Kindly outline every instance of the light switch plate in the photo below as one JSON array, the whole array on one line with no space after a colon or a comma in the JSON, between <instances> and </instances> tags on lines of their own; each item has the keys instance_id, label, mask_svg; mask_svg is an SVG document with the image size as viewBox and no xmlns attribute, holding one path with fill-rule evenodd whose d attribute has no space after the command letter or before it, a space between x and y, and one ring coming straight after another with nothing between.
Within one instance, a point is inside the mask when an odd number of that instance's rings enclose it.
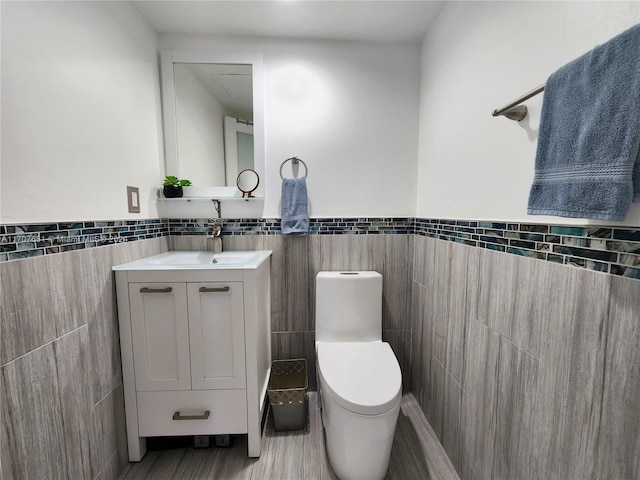
<instances>
[{"instance_id":1,"label":"light switch plate","mask_svg":"<svg viewBox=\"0 0 640 480\"><path fill-rule=\"evenodd\" d=\"M129 213L140 213L140 201L139 188L137 187L127 186L128 208Z\"/></svg>"}]
</instances>

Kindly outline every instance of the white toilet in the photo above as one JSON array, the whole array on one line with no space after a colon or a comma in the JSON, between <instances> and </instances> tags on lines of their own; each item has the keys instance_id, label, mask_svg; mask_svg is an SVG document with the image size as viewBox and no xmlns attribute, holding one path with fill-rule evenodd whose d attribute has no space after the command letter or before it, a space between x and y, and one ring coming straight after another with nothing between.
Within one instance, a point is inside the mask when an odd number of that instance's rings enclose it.
<instances>
[{"instance_id":1,"label":"white toilet","mask_svg":"<svg viewBox=\"0 0 640 480\"><path fill-rule=\"evenodd\" d=\"M332 468L341 480L362 479L372 480L384 478L388 467L401 398L401 370L389 343L382 342L382 276L374 271L355 272L320 272L316 279L316 347L318 384L328 456Z\"/></svg>"}]
</instances>

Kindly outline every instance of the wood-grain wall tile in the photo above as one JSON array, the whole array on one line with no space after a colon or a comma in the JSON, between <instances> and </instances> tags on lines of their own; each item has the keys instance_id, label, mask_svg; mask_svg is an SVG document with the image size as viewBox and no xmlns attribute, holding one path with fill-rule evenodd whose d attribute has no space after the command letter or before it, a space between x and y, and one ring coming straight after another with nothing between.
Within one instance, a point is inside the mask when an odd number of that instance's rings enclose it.
<instances>
[{"instance_id":1,"label":"wood-grain wall tile","mask_svg":"<svg viewBox=\"0 0 640 480\"><path fill-rule=\"evenodd\" d=\"M0 264L3 284L2 319L3 325L1 364L6 363L86 323L87 313L83 299L86 294L86 287L83 281L80 259L83 251L54 255L49 255Z\"/></svg>"},{"instance_id":2,"label":"wood-grain wall tile","mask_svg":"<svg viewBox=\"0 0 640 480\"><path fill-rule=\"evenodd\" d=\"M273 252L271 259L271 302L272 332L299 331L314 331L312 311L313 305L309 297L311 293L309 286L310 277L309 272L308 243L308 237L295 237L269 236L264 244Z\"/></svg>"},{"instance_id":3,"label":"wood-grain wall tile","mask_svg":"<svg viewBox=\"0 0 640 480\"><path fill-rule=\"evenodd\" d=\"M411 332L411 348L410 365L411 369L410 378L410 384L411 388L420 387L421 383L423 358L428 355L424 350L422 338L423 330L425 323L423 318L426 301L426 288L414 280L412 288L412 319L410 328ZM415 398L420 402L421 396L414 391Z\"/></svg>"},{"instance_id":4,"label":"wood-grain wall tile","mask_svg":"<svg viewBox=\"0 0 640 480\"><path fill-rule=\"evenodd\" d=\"M638 432L640 421L640 281L616 277L611 277L611 284L607 338L602 377L603 384L598 439L598 449L595 459L594 478L629 479L640 478L640 436Z\"/></svg>"},{"instance_id":5,"label":"wood-grain wall tile","mask_svg":"<svg viewBox=\"0 0 640 480\"><path fill-rule=\"evenodd\" d=\"M211 242L207 240L206 235L172 235L168 237L169 245L171 251L208 251L212 250ZM223 238L223 246L224 244L224 236Z\"/></svg>"},{"instance_id":6,"label":"wood-grain wall tile","mask_svg":"<svg viewBox=\"0 0 640 480\"><path fill-rule=\"evenodd\" d=\"M432 326L432 353L442 364L446 363L447 339L450 319L449 310L450 279L451 261L450 242L438 241L435 244L433 253L434 257L434 275L437 279L432 290L433 294L433 310L431 318Z\"/></svg>"},{"instance_id":7,"label":"wood-grain wall tile","mask_svg":"<svg viewBox=\"0 0 640 480\"><path fill-rule=\"evenodd\" d=\"M116 479L118 474L123 471L128 464L128 457L126 428L124 414L124 398L121 384L94 406L95 430L92 436L92 462L95 472L100 472L104 480ZM110 472L116 472L115 478Z\"/></svg>"},{"instance_id":8,"label":"wood-grain wall tile","mask_svg":"<svg viewBox=\"0 0 640 480\"><path fill-rule=\"evenodd\" d=\"M56 326L54 320L46 313L46 303L42 299L39 292L48 290L49 281L43 273L45 263L42 257L28 260L0 263L0 271L2 294L0 298L0 318L2 318L2 329L0 355L0 366L56 338Z\"/></svg>"},{"instance_id":9,"label":"wood-grain wall tile","mask_svg":"<svg viewBox=\"0 0 640 480\"><path fill-rule=\"evenodd\" d=\"M486 250L482 250L481 256L480 285L477 318L485 323L502 335L537 356L539 351L543 312L547 304L543 299L548 298L550 289L547 274L550 264L533 259Z\"/></svg>"},{"instance_id":10,"label":"wood-grain wall tile","mask_svg":"<svg viewBox=\"0 0 640 480\"><path fill-rule=\"evenodd\" d=\"M492 473L492 478L507 479L531 478L532 470L531 442L535 420L535 404L538 360L534 357L504 337L500 337L497 380L496 404L492 406L495 411L496 426L495 431L495 440L489 442L493 447L494 461Z\"/></svg>"},{"instance_id":11,"label":"wood-grain wall tile","mask_svg":"<svg viewBox=\"0 0 640 480\"><path fill-rule=\"evenodd\" d=\"M91 425L92 406L87 327L82 327L2 367L2 462L5 475L9 478L45 478L49 479L90 478L90 434L87 424Z\"/></svg>"},{"instance_id":12,"label":"wood-grain wall tile","mask_svg":"<svg viewBox=\"0 0 640 480\"><path fill-rule=\"evenodd\" d=\"M435 276L434 273L434 249L437 242L436 240L429 237L421 236L415 236L414 241L414 258L413 277L416 282L428 288L433 288Z\"/></svg>"},{"instance_id":13,"label":"wood-grain wall tile","mask_svg":"<svg viewBox=\"0 0 640 480\"><path fill-rule=\"evenodd\" d=\"M473 320L469 323L464 388L465 394L461 410L461 450L466 462L480 479L493 479L494 441L496 435L497 417L497 409L500 336L481 322Z\"/></svg>"},{"instance_id":14,"label":"wood-grain wall tile","mask_svg":"<svg viewBox=\"0 0 640 480\"><path fill-rule=\"evenodd\" d=\"M265 235L234 235L230 236L222 235L224 251L241 251L264 250L268 250L272 249L269 245L269 241L273 240L281 236ZM212 248L210 241L209 242L207 250L211 250Z\"/></svg>"},{"instance_id":15,"label":"wood-grain wall tile","mask_svg":"<svg viewBox=\"0 0 640 480\"><path fill-rule=\"evenodd\" d=\"M607 343L608 300L610 291L610 279L608 275L580 269L552 265L554 272L549 277L550 291L545 312L540 355L534 434L534 462L536 474L543 478L592 478L598 445L604 385L602 381Z\"/></svg>"},{"instance_id":16,"label":"wood-grain wall tile","mask_svg":"<svg viewBox=\"0 0 640 480\"><path fill-rule=\"evenodd\" d=\"M446 415L455 414L456 406L445 403L447 373L455 379L462 378L459 468L464 477L484 479L605 478L634 478L639 476L640 441L635 427L640 420L637 400L640 396L640 334L637 320L640 316L640 285L637 281L484 249L480 249L434 239L415 238L412 336L411 388L438 435L444 439L452 426ZM426 280L427 264L436 280L432 290L421 287ZM433 260L429 262L427 245L431 245ZM460 331L466 340L460 344ZM445 410L438 415L441 405Z\"/></svg>"},{"instance_id":17,"label":"wood-grain wall tile","mask_svg":"<svg viewBox=\"0 0 640 480\"><path fill-rule=\"evenodd\" d=\"M443 364L449 373L458 383L462 383L465 363L465 351L466 335L469 319L469 302L468 297L469 270L468 259L470 248L466 246L447 242L450 246L449 251L449 276L447 300L447 309L448 315L446 345L445 355Z\"/></svg>"},{"instance_id":18,"label":"wood-grain wall tile","mask_svg":"<svg viewBox=\"0 0 640 480\"><path fill-rule=\"evenodd\" d=\"M381 237L385 240L383 253L384 263L380 272L383 276L383 330L408 330L410 325L411 305L410 298L413 266L410 260L410 249L413 244L409 235L373 235L374 238Z\"/></svg>"},{"instance_id":19,"label":"wood-grain wall tile","mask_svg":"<svg viewBox=\"0 0 640 480\"><path fill-rule=\"evenodd\" d=\"M441 443L453 465L458 469L460 464L461 442L461 429L462 388L449 372L447 372L443 365L436 361L435 368L439 371L437 377L441 394L436 399L435 417L441 422L441 432L439 436Z\"/></svg>"},{"instance_id":20,"label":"wood-grain wall tile","mask_svg":"<svg viewBox=\"0 0 640 480\"><path fill-rule=\"evenodd\" d=\"M12 468L6 478L108 478L100 468L108 466L96 463L95 447L101 426L93 405L120 385L121 374L112 266L167 250L167 240L158 238L1 263L3 335L2 395L3 467ZM124 409L121 401L103 418L102 425L123 423ZM124 436L118 442L121 459L126 457Z\"/></svg>"},{"instance_id":21,"label":"wood-grain wall tile","mask_svg":"<svg viewBox=\"0 0 640 480\"><path fill-rule=\"evenodd\" d=\"M435 305L433 290L420 286L422 296L421 301L420 320L422 324L420 341L421 349L413 361L419 364L419 373L418 382L422 389L421 396L416 398L426 415L430 412L435 401L435 389L432 385L432 372L437 361L433 351L433 345Z\"/></svg>"},{"instance_id":22,"label":"wood-grain wall tile","mask_svg":"<svg viewBox=\"0 0 640 480\"><path fill-rule=\"evenodd\" d=\"M90 469L90 423L93 413L93 401L90 362L90 353L88 333L88 327L82 327L56 340L53 344L56 366L60 412L63 420L64 430L61 438L49 440L64 443L63 451L69 474L68 478L85 478Z\"/></svg>"},{"instance_id":23,"label":"wood-grain wall tile","mask_svg":"<svg viewBox=\"0 0 640 480\"><path fill-rule=\"evenodd\" d=\"M473 310L472 306L476 302L477 257L470 247L442 241L437 241L433 254L437 257L434 261L436 274L439 280L434 284L430 301L432 311L429 318L431 333L431 352L445 367L458 383L462 383L465 360L465 346L467 326Z\"/></svg>"},{"instance_id":24,"label":"wood-grain wall tile","mask_svg":"<svg viewBox=\"0 0 640 480\"><path fill-rule=\"evenodd\" d=\"M87 321L89 329L89 338L91 350L91 357L94 403L96 403L122 382L119 334L116 308L115 287L114 277L111 270L112 264L112 255L109 249L100 249L96 248L81 257L82 271L82 278L86 285L84 301L87 311Z\"/></svg>"},{"instance_id":25,"label":"wood-grain wall tile","mask_svg":"<svg viewBox=\"0 0 640 480\"><path fill-rule=\"evenodd\" d=\"M552 282L549 278L555 269L550 269L551 264L534 259L517 257L517 283L513 292L515 299L515 307L514 316L511 322L510 339L515 343L537 357L540 351L540 347L544 312L547 307L547 299L549 298Z\"/></svg>"},{"instance_id":26,"label":"wood-grain wall tile","mask_svg":"<svg viewBox=\"0 0 640 480\"><path fill-rule=\"evenodd\" d=\"M385 235L314 235L308 237L311 248L311 256L310 272L314 279L317 273L321 271L360 270L371 270L383 273L385 257Z\"/></svg>"},{"instance_id":27,"label":"wood-grain wall tile","mask_svg":"<svg viewBox=\"0 0 640 480\"><path fill-rule=\"evenodd\" d=\"M133 242L123 243L98 248L110 251L111 257L112 265L118 265L142 258L149 256L154 255L168 251L169 247L169 241L168 237L160 237L151 239L141 240ZM86 252L89 254L95 249L91 249Z\"/></svg>"},{"instance_id":28,"label":"wood-grain wall tile","mask_svg":"<svg viewBox=\"0 0 640 480\"><path fill-rule=\"evenodd\" d=\"M1 367L2 379L2 388L0 392L2 396L2 447L0 451L4 475L9 479L32 478L64 478L68 471L64 463L63 446L60 441L64 428L57 400L59 398L56 374L56 364L53 345L50 343L14 361Z\"/></svg>"}]
</instances>

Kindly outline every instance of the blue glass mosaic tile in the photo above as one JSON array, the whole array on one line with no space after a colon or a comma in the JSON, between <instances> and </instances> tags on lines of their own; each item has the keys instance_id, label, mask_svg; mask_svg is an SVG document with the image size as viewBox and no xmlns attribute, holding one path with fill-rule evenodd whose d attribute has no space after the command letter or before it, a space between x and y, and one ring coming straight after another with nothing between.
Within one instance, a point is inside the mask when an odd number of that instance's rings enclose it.
<instances>
[{"instance_id":1,"label":"blue glass mosaic tile","mask_svg":"<svg viewBox=\"0 0 640 480\"><path fill-rule=\"evenodd\" d=\"M612 265L611 268L610 273L628 278L631 278L640 280L640 268L627 267L619 265Z\"/></svg>"},{"instance_id":2,"label":"blue glass mosaic tile","mask_svg":"<svg viewBox=\"0 0 640 480\"><path fill-rule=\"evenodd\" d=\"M414 234L481 248L609 273L629 278L640 279L640 230L597 226L571 226L485 221L393 217L354 217L340 218L328 217L310 219L309 235L395 235ZM41 224L0 225L0 262L124 242L175 235L206 235L214 223L223 223L222 235L281 235L280 219L253 218L245 219L179 219L170 219L90 221Z\"/></svg>"},{"instance_id":3,"label":"blue glass mosaic tile","mask_svg":"<svg viewBox=\"0 0 640 480\"><path fill-rule=\"evenodd\" d=\"M631 241L640 242L640 230L635 230L613 229L613 239L627 240Z\"/></svg>"},{"instance_id":4,"label":"blue glass mosaic tile","mask_svg":"<svg viewBox=\"0 0 640 480\"><path fill-rule=\"evenodd\" d=\"M583 227L575 227L555 226L551 226L549 232L563 235L582 236L586 235L587 229Z\"/></svg>"},{"instance_id":5,"label":"blue glass mosaic tile","mask_svg":"<svg viewBox=\"0 0 640 480\"><path fill-rule=\"evenodd\" d=\"M167 223L160 219L148 220L123 220L101 221L65 222L46 224L26 224L4 225L0 231L0 262L4 261L17 260L30 257L95 247L164 236L168 234Z\"/></svg>"},{"instance_id":6,"label":"blue glass mosaic tile","mask_svg":"<svg viewBox=\"0 0 640 480\"><path fill-rule=\"evenodd\" d=\"M635 264L640 253L640 230L611 228L607 227L560 226L554 225L505 223L488 221L471 222L434 219L414 219L414 233L447 241L461 242L478 247L547 261L560 264L571 265L602 272L606 272L630 278L638 278L639 264ZM626 254L633 257L622 257Z\"/></svg>"}]
</instances>

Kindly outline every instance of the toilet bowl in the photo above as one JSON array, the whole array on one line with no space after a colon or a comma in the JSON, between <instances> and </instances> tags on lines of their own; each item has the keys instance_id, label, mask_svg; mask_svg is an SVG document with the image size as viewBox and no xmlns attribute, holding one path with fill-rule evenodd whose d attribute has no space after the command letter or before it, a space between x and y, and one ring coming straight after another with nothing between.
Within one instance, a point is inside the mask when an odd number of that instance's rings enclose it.
<instances>
[{"instance_id":1,"label":"toilet bowl","mask_svg":"<svg viewBox=\"0 0 640 480\"><path fill-rule=\"evenodd\" d=\"M401 397L401 372L396 358L389 344L381 341L382 325L382 276L376 272L319 272L316 281L316 348L319 395L328 456L332 468L341 480L362 479L383 479L388 467Z\"/></svg>"}]
</instances>

